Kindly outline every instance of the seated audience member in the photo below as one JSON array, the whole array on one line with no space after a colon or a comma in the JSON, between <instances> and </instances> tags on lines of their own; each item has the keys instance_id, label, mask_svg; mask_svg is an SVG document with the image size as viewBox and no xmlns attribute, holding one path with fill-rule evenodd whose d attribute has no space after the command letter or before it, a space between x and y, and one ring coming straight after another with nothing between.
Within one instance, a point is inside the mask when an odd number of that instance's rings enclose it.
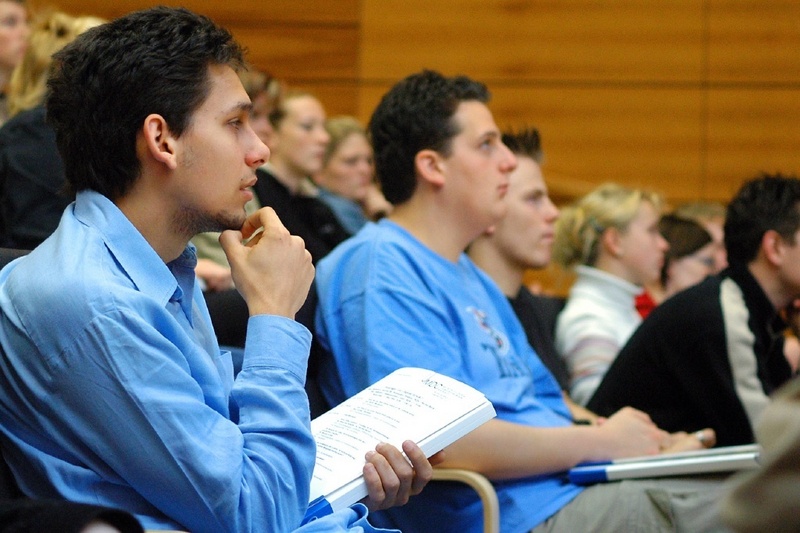
<instances>
[{"instance_id":1,"label":"seated audience member","mask_svg":"<svg viewBox=\"0 0 800 533\"><path fill-rule=\"evenodd\" d=\"M509 186L505 198L508 205L506 214L483 234L470 244L468 253L473 262L490 276L509 300L515 313L524 329L529 343L564 391L569 390L569 373L565 363L556 350L554 342L555 319L561 305L558 299L534 294L522 283L527 269L543 269L550 263L555 225L559 211L550 199L540 166L543 158L538 130L529 128L518 133L503 133L502 140L517 158L517 168L509 174ZM597 417L573 402L566 392L564 398L574 419L593 420Z\"/></svg>"},{"instance_id":2,"label":"seated audience member","mask_svg":"<svg viewBox=\"0 0 800 533\"><path fill-rule=\"evenodd\" d=\"M715 245L710 234L698 223L692 220L679 217L672 214L661 216L659 223L659 231L670 246L666 252L659 281L648 286L648 290L658 304L680 291L696 284L715 272Z\"/></svg>"},{"instance_id":3,"label":"seated audience member","mask_svg":"<svg viewBox=\"0 0 800 533\"><path fill-rule=\"evenodd\" d=\"M64 170L56 145L54 131L45 121L44 101L47 77L51 63L51 56L82 32L104 21L94 17L74 17L54 10L44 15L33 23L29 46L21 62L14 71L9 85L8 108L10 119L0 130L0 230L5 236L3 245L7 247L32 249L51 234L56 228L65 208L71 200L64 190L65 185Z\"/></svg>"},{"instance_id":4,"label":"seated audience member","mask_svg":"<svg viewBox=\"0 0 800 533\"><path fill-rule=\"evenodd\" d=\"M554 257L562 266L575 269L577 277L570 291L565 307L556 321L556 347L567 363L571 377L570 395L578 404L585 405L591 397L619 350L642 321L634 300L646 285L656 281L659 277L668 245L658 230L661 201L656 194L606 183L562 211L556 226Z\"/></svg>"},{"instance_id":5,"label":"seated audience member","mask_svg":"<svg viewBox=\"0 0 800 533\"><path fill-rule=\"evenodd\" d=\"M599 425L575 425L557 382L537 357L502 290L463 253L466 246L506 214L509 177L518 165L515 157L505 145L486 103L490 95L484 85L463 77L448 78L428 70L400 81L384 96L372 116L369 128L376 156L376 169L383 192L395 208L387 218L365 227L319 263L317 283L319 298L316 323L319 340L332 354L322 376L323 388L332 404L338 403L398 368L408 366L426 367L451 376L483 391L499 415L447 448L443 465L477 470L492 479L501 506L501 531L653 531L711 507L719 492L719 484L708 479L638 481L606 484L584 489L565 480L562 472L580 462L656 453L663 449L700 448L700 438L713 440L713 433L670 435L656 427L643 413L626 408ZM481 504L473 490L453 484L433 484L403 507L379 515L407 532L421 531L458 532L481 531ZM668 503L674 495L682 501L668 516L658 502ZM697 522L686 526L697 532L705 526Z\"/></svg>"},{"instance_id":6,"label":"seated audience member","mask_svg":"<svg viewBox=\"0 0 800 533\"><path fill-rule=\"evenodd\" d=\"M719 446L753 443L752 429L769 401L769 395L789 378L792 372L783 352L785 322L777 314L800 296L800 180L777 175L758 178L744 185L729 205L725 225L725 241L729 266L725 271L672 297L656 308L623 348L589 404L589 408L602 415L610 413L620 406L629 405L645 411L660 427L691 430L706 427L714 428Z\"/></svg>"},{"instance_id":7,"label":"seated audience member","mask_svg":"<svg viewBox=\"0 0 800 533\"><path fill-rule=\"evenodd\" d=\"M364 129L354 117L342 116L328 119L324 125L331 139L325 151L322 170L313 177L318 188L318 197L331 208L344 228L351 234L355 234L370 220L376 220L386 215L392 206L383 198L374 180L373 153Z\"/></svg>"},{"instance_id":8,"label":"seated audience member","mask_svg":"<svg viewBox=\"0 0 800 533\"><path fill-rule=\"evenodd\" d=\"M29 254L0 270L0 445L21 491L31 498L58 498L124 509L134 514L146 528L203 531L289 531L299 526L307 508L315 448L309 425L308 401L303 388L311 334L292 318L306 297L315 270L300 238L291 236L269 208L247 216L244 210L255 175L270 153L249 125L250 102L235 71L243 66L242 51L229 32L184 9L160 7L132 13L87 31L55 55L47 99L48 119L53 126L69 185L78 194L53 234ZM220 351L194 273L197 258L188 240L200 231L219 231L234 277L251 313L242 370L234 380L230 353ZM370 496L365 501L372 509L403 502L430 479L431 466L419 448L407 441L400 450L382 443L368 456L363 469ZM309 523L308 531L372 530L359 504Z\"/></svg>"},{"instance_id":9,"label":"seated audience member","mask_svg":"<svg viewBox=\"0 0 800 533\"><path fill-rule=\"evenodd\" d=\"M0 533L37 533L46 532L77 533L144 533L142 527L134 516L124 511L93 505L54 500L9 499L0 501Z\"/></svg>"},{"instance_id":10,"label":"seated audience member","mask_svg":"<svg viewBox=\"0 0 800 533\"><path fill-rule=\"evenodd\" d=\"M719 202L707 201L696 201L682 204L675 208L673 214L680 217L692 220L702 225L711 236L714 244L715 274L721 272L727 265L727 254L724 241L725 206Z\"/></svg>"},{"instance_id":11,"label":"seated audience member","mask_svg":"<svg viewBox=\"0 0 800 533\"><path fill-rule=\"evenodd\" d=\"M759 469L740 475L731 493L723 500L722 515L724 522L738 533L787 532L800 531L800 492L796 489L800 484L800 425L797 414L800 410L800 380L794 379L777 392L769 406L765 409L756 429L757 442L762 446Z\"/></svg>"},{"instance_id":12,"label":"seated audience member","mask_svg":"<svg viewBox=\"0 0 800 533\"><path fill-rule=\"evenodd\" d=\"M7 103L6 99L9 81L13 71L22 60L28 45L29 32L27 4L25 0L0 0L0 19L3 23L0 27L0 127L8 118Z\"/></svg>"},{"instance_id":13,"label":"seated audience member","mask_svg":"<svg viewBox=\"0 0 800 533\"><path fill-rule=\"evenodd\" d=\"M318 198L316 188L310 178L322 169L323 157L330 138L325 128L325 112L321 103L309 93L289 91L281 100L277 108L270 114L273 132L270 148L271 154L269 163L257 172L259 180L255 187L256 194L261 204L272 207L290 232L302 238L315 263L350 235L330 208Z\"/></svg>"}]
</instances>

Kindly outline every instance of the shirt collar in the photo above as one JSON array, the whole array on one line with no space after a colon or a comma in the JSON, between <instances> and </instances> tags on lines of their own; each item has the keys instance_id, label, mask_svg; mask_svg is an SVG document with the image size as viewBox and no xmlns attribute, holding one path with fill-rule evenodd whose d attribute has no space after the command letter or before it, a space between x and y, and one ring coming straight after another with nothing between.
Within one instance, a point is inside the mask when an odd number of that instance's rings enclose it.
<instances>
[{"instance_id":1,"label":"shirt collar","mask_svg":"<svg viewBox=\"0 0 800 533\"><path fill-rule=\"evenodd\" d=\"M113 202L101 194L94 191L80 191L76 197L75 214L76 218L83 223L94 228L101 234L106 247L122 269L140 291L149 295L166 304L178 288L178 281L172 270L177 267L195 269L196 257L194 246L189 244L180 257L166 265L138 230Z\"/></svg>"},{"instance_id":2,"label":"shirt collar","mask_svg":"<svg viewBox=\"0 0 800 533\"><path fill-rule=\"evenodd\" d=\"M642 292L643 288L619 277L597 268L584 265L578 265L575 270L580 277L594 280L594 283L605 287L609 293L617 296L626 298L635 296Z\"/></svg>"}]
</instances>

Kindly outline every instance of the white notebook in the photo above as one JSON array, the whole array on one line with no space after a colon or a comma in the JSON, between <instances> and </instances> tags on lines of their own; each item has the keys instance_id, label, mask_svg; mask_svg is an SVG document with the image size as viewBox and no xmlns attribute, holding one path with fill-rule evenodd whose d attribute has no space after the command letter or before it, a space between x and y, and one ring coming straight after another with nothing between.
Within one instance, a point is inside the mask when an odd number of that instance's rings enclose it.
<instances>
[{"instance_id":1,"label":"white notebook","mask_svg":"<svg viewBox=\"0 0 800 533\"><path fill-rule=\"evenodd\" d=\"M569 470L568 475L570 481L574 483L584 485L630 478L643 478L699 474L718 472L730 472L755 468L759 465L760 446L756 444L705 449L696 451L621 459L613 461L581 464Z\"/></svg>"}]
</instances>

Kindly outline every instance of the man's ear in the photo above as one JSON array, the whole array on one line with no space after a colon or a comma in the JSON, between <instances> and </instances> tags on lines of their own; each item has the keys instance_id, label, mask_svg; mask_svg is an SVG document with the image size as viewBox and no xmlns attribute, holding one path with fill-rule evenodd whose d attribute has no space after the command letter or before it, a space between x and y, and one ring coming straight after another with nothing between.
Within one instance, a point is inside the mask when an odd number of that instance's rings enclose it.
<instances>
[{"instance_id":1,"label":"man's ear","mask_svg":"<svg viewBox=\"0 0 800 533\"><path fill-rule=\"evenodd\" d=\"M762 235L761 244L761 251L770 264L776 265L776 266L781 264L783 259L783 252L786 244L781 236L774 230L768 230Z\"/></svg>"},{"instance_id":2,"label":"man's ear","mask_svg":"<svg viewBox=\"0 0 800 533\"><path fill-rule=\"evenodd\" d=\"M177 168L176 145L176 139L171 132L167 123L161 115L155 114L151 114L146 117L142 129L143 136L148 154L155 160L166 165L169 169L174 170Z\"/></svg>"},{"instance_id":3,"label":"man's ear","mask_svg":"<svg viewBox=\"0 0 800 533\"><path fill-rule=\"evenodd\" d=\"M424 149L417 153L414 160L417 174L425 181L440 187L444 185L445 179L442 167L442 158L440 154L434 150L430 149Z\"/></svg>"}]
</instances>

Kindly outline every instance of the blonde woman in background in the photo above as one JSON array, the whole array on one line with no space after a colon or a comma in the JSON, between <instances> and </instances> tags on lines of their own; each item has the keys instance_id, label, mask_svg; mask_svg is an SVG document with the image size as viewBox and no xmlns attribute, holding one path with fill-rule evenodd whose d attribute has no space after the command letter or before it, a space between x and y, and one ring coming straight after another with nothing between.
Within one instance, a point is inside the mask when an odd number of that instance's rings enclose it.
<instances>
[{"instance_id":1,"label":"blonde woman in background","mask_svg":"<svg viewBox=\"0 0 800 533\"><path fill-rule=\"evenodd\" d=\"M384 198L374 180L373 152L364 128L353 116L339 116L327 120L325 126L330 138L323 160L323 168L313 179L319 187L319 198L329 206L347 231L354 235L368 220L375 220L388 214L392 206Z\"/></svg>"},{"instance_id":2,"label":"blonde woman in background","mask_svg":"<svg viewBox=\"0 0 800 533\"><path fill-rule=\"evenodd\" d=\"M0 0L0 126L8 119L7 104L6 100L9 81L14 70L22 59L28 46L28 40L30 32L26 2L22 0Z\"/></svg>"},{"instance_id":3,"label":"blonde woman in background","mask_svg":"<svg viewBox=\"0 0 800 533\"><path fill-rule=\"evenodd\" d=\"M571 397L580 404L586 405L619 351L642 320L635 306L635 298L645 285L658 281L668 244L659 232L658 226L662 201L656 194L606 183L562 211L556 226L554 259L564 267L575 268L577 278L570 291L566 306L558 318L556 328L556 347L567 363L571 377Z\"/></svg>"},{"instance_id":4,"label":"blonde woman in background","mask_svg":"<svg viewBox=\"0 0 800 533\"><path fill-rule=\"evenodd\" d=\"M46 122L43 102L46 90L46 81L52 62L52 55L89 28L102 24L104 20L94 17L74 17L58 11L41 14L32 25L29 45L22 60L12 74L9 86L7 101L10 119L0 130L0 185L2 189L2 202L0 206L1 228L4 246L29 249L36 246L53 232L57 226L63 211L72 199L62 192L65 181L63 165L56 146L54 132Z\"/></svg>"}]
</instances>

